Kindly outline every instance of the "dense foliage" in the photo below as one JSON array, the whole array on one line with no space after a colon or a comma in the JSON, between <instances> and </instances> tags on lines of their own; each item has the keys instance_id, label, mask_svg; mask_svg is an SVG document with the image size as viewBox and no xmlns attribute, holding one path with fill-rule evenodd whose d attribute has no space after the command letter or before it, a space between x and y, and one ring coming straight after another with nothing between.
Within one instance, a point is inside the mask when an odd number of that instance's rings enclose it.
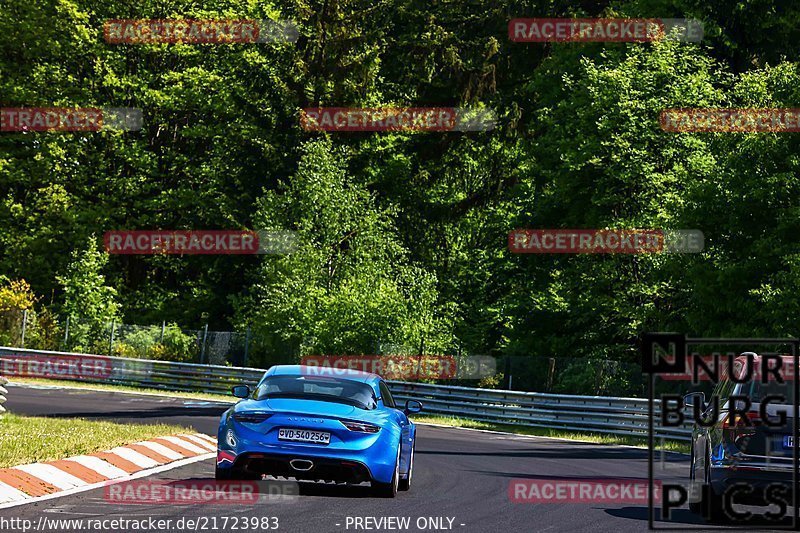
<instances>
[{"instance_id":1,"label":"dense foliage","mask_svg":"<svg viewBox=\"0 0 800 533\"><path fill-rule=\"evenodd\" d=\"M678 330L700 335L800 335L795 321L800 309L800 195L798 133L669 133L659 129L659 111L669 107L800 107L797 25L800 4L640 0L605 2L350 0L279 0L273 3L226 0L121 3L113 0L4 0L0 8L0 106L133 106L144 110L143 131L87 133L0 133L0 273L10 280L25 280L52 314L78 314L92 331L111 318L142 324L174 323L186 328L253 329L256 356L267 362L276 354L416 352L571 357L630 362L636 357L632 341L642 330ZM513 255L507 249L507 232L515 228L696 228L706 233L706 250L700 254L647 255ZM103 234L110 229L288 229L300 233L300 250L287 256L101 256ZM300 128L299 109L315 105L363 107L389 105L487 106L498 112L498 126L490 132L402 133L312 133ZM508 19L535 16L693 17L704 21L704 42L525 44L507 40ZM202 45L171 44L109 45L102 38L106 18L289 18L300 25L297 43ZM572 390L593 379L594 369L572 372Z\"/></svg>"}]
</instances>

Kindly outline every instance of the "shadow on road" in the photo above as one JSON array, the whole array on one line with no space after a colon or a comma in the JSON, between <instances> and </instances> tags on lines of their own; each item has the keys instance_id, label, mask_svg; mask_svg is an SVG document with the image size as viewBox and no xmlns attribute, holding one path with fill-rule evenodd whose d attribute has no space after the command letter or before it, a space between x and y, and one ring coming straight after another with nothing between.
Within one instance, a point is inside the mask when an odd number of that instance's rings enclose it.
<instances>
[{"instance_id":1,"label":"shadow on road","mask_svg":"<svg viewBox=\"0 0 800 533\"><path fill-rule=\"evenodd\" d=\"M264 478L260 480L242 481L218 481L212 478L203 478L194 477L185 479L168 481L163 484L180 487L196 484L200 487L209 486L223 493L229 487L234 491L240 491L242 485L256 487L254 493L268 496L281 497L312 496L346 498L375 498L368 484L358 485L350 485L303 481L298 482L290 479L280 478Z\"/></svg>"},{"instance_id":2,"label":"shadow on road","mask_svg":"<svg viewBox=\"0 0 800 533\"><path fill-rule=\"evenodd\" d=\"M770 529L779 528L784 529L791 528L792 524L791 511L789 511L789 516L781 520L769 520L761 515L757 515L755 510L750 511L754 513L751 519L740 521L728 521L713 523L708 523L701 517L687 509L675 509L671 511L669 520L661 520L660 507L654 510L655 529L689 525L697 525L697 528L686 528L690 530L697 530L723 527L745 529L749 531L759 528L764 529ZM604 509L605 513L611 516L647 522L649 517L648 508L644 506L637 507L627 507L612 509Z\"/></svg>"},{"instance_id":3,"label":"shadow on road","mask_svg":"<svg viewBox=\"0 0 800 533\"><path fill-rule=\"evenodd\" d=\"M645 477L619 476L600 475L588 476L584 475L566 476L544 475L527 472L528 473L486 471L478 470L469 470L471 472L499 477L503 477L519 479L531 479L557 481L576 482L583 481L604 482L622 482L626 481L642 483L646 484L649 480Z\"/></svg>"},{"instance_id":4,"label":"shadow on road","mask_svg":"<svg viewBox=\"0 0 800 533\"><path fill-rule=\"evenodd\" d=\"M300 488L300 496L307 496L331 497L344 498L374 498L375 496L371 491L371 487L359 485L338 485L323 483L303 482L298 484Z\"/></svg>"},{"instance_id":5,"label":"shadow on road","mask_svg":"<svg viewBox=\"0 0 800 533\"><path fill-rule=\"evenodd\" d=\"M573 447L553 448L537 448L526 450L485 451L471 452L428 450L417 449L415 453L426 455L480 456L520 458L536 458L565 460L574 459L608 460L633 459L647 459L647 450L642 450L627 448L606 447L602 445L596 445L589 449L577 449ZM663 462L680 464L688 462L688 458L684 456L675 454L666 454Z\"/></svg>"}]
</instances>

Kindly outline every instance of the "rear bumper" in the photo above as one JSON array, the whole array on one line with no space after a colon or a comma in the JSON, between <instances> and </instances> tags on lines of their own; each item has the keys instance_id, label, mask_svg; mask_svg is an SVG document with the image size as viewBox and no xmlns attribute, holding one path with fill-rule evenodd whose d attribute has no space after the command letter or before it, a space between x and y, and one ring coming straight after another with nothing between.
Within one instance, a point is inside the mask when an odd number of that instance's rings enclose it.
<instances>
[{"instance_id":1,"label":"rear bumper","mask_svg":"<svg viewBox=\"0 0 800 533\"><path fill-rule=\"evenodd\" d=\"M711 484L715 493L719 495L730 494L736 503L758 505L765 505L779 497L790 504L793 498L792 491L794 473L792 468L781 465L776 467L758 466L727 465L723 467L712 467L710 471ZM796 486L800 491L800 483Z\"/></svg>"},{"instance_id":2,"label":"rear bumper","mask_svg":"<svg viewBox=\"0 0 800 533\"><path fill-rule=\"evenodd\" d=\"M272 454L254 452L240 454L230 467L249 472L276 476L291 477L296 479L330 481L345 483L359 483L371 481L372 477L370 470L364 463L355 460L292 454Z\"/></svg>"},{"instance_id":3,"label":"rear bumper","mask_svg":"<svg viewBox=\"0 0 800 533\"><path fill-rule=\"evenodd\" d=\"M220 432L217 467L221 469L233 468L261 474L290 477L307 480L325 480L352 483L360 483L366 481L376 481L382 483L389 483L393 477L399 441L392 433L383 431L366 447L359 449L351 449L341 446L328 446L313 444L278 442L280 443L264 442L263 436L252 432L238 432L236 446L230 446L225 440L226 430Z\"/></svg>"}]
</instances>

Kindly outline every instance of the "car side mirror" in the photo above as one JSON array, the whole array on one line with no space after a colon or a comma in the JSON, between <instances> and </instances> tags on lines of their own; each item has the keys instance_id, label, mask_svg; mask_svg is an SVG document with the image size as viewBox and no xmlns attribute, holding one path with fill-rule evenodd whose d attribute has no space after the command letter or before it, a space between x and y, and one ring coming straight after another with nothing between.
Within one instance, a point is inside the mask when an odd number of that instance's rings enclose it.
<instances>
[{"instance_id":1,"label":"car side mirror","mask_svg":"<svg viewBox=\"0 0 800 533\"><path fill-rule=\"evenodd\" d=\"M418 413L422 411L423 407L422 403L416 400L407 400L405 404L404 412L407 414Z\"/></svg>"},{"instance_id":2,"label":"car side mirror","mask_svg":"<svg viewBox=\"0 0 800 533\"><path fill-rule=\"evenodd\" d=\"M249 397L251 393L249 386L245 385L237 385L232 388L232 392L233 396L239 398L244 399Z\"/></svg>"},{"instance_id":3,"label":"car side mirror","mask_svg":"<svg viewBox=\"0 0 800 533\"><path fill-rule=\"evenodd\" d=\"M705 407L705 394L701 391L688 393L684 397L684 403L685 407L689 408L693 408L694 404L698 402L701 407Z\"/></svg>"}]
</instances>

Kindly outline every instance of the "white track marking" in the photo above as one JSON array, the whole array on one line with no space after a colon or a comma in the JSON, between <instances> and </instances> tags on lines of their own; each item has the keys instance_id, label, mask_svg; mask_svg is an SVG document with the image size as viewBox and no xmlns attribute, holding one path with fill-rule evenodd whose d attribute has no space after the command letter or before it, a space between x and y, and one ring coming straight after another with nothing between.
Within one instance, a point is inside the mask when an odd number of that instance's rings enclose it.
<instances>
[{"instance_id":1,"label":"white track marking","mask_svg":"<svg viewBox=\"0 0 800 533\"><path fill-rule=\"evenodd\" d=\"M184 458L183 455L170 449L163 445L158 443L147 441L137 442L136 444L144 446L152 450L157 453L166 457L172 460L175 460Z\"/></svg>"},{"instance_id":2,"label":"white track marking","mask_svg":"<svg viewBox=\"0 0 800 533\"><path fill-rule=\"evenodd\" d=\"M196 435L185 434L181 434L180 437L186 439L190 440L198 444L199 446L204 447L208 450L216 450L216 443L213 444L207 440L199 437Z\"/></svg>"},{"instance_id":3,"label":"white track marking","mask_svg":"<svg viewBox=\"0 0 800 533\"><path fill-rule=\"evenodd\" d=\"M212 452L204 455L185 459L171 463L148 470L144 470L139 472L117 480L100 482L47 495L13 502L4 503L0 503L0 509L15 507L63 497L73 494L80 493L118 483L150 476L156 474L179 468L186 465L207 460L213 460L215 456Z\"/></svg>"},{"instance_id":4,"label":"white track marking","mask_svg":"<svg viewBox=\"0 0 800 533\"><path fill-rule=\"evenodd\" d=\"M67 473L52 465L40 463L33 464L23 465L14 467L14 469L20 470L51 484L63 490L87 485L89 483Z\"/></svg>"},{"instance_id":5,"label":"white track marking","mask_svg":"<svg viewBox=\"0 0 800 533\"><path fill-rule=\"evenodd\" d=\"M0 503L12 502L31 498L32 497L4 483L0 482Z\"/></svg>"},{"instance_id":6,"label":"white track marking","mask_svg":"<svg viewBox=\"0 0 800 533\"><path fill-rule=\"evenodd\" d=\"M198 454L207 453L209 450L206 448L202 448L187 439L173 436L164 436L163 439L168 441L176 445Z\"/></svg>"},{"instance_id":7,"label":"white track marking","mask_svg":"<svg viewBox=\"0 0 800 533\"><path fill-rule=\"evenodd\" d=\"M210 443L214 444L216 447L217 441L218 440L214 437L209 436L201 433L196 434L197 437L206 440Z\"/></svg>"},{"instance_id":8,"label":"white track marking","mask_svg":"<svg viewBox=\"0 0 800 533\"><path fill-rule=\"evenodd\" d=\"M118 478L128 476L127 472L97 457L93 456L82 455L68 458L65 460L74 462L98 473L110 479Z\"/></svg>"},{"instance_id":9,"label":"white track marking","mask_svg":"<svg viewBox=\"0 0 800 533\"><path fill-rule=\"evenodd\" d=\"M118 447L108 451L142 468L149 468L159 466L160 463L132 449L124 447Z\"/></svg>"}]
</instances>

